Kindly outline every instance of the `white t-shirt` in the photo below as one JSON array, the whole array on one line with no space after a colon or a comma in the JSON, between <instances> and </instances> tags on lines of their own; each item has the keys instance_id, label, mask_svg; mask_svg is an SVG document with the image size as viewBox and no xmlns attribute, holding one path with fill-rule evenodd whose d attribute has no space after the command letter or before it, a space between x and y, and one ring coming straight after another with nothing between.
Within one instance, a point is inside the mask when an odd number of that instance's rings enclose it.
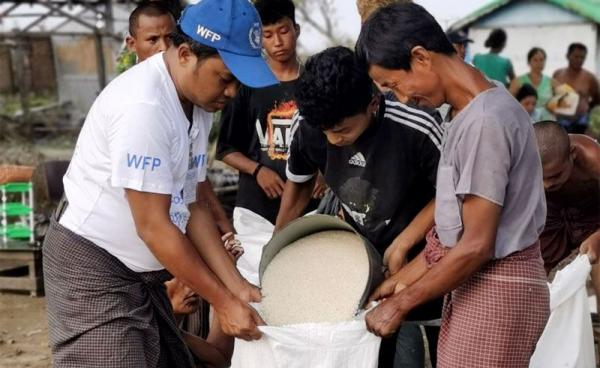
<instances>
[{"instance_id":1,"label":"white t-shirt","mask_svg":"<svg viewBox=\"0 0 600 368\"><path fill-rule=\"evenodd\" d=\"M79 136L71 163L64 178L65 193L69 204L59 223L106 250L135 272L144 272L160 270L164 268L137 234L132 214L123 188L152 193L168 194L172 196L170 212L171 220L184 233L189 217L187 205L195 201L197 183L205 180L208 136L212 123L212 115L198 107L194 108L192 127L182 108L175 88L161 53L137 65L111 82L98 97L91 108Z\"/></svg>"}]
</instances>

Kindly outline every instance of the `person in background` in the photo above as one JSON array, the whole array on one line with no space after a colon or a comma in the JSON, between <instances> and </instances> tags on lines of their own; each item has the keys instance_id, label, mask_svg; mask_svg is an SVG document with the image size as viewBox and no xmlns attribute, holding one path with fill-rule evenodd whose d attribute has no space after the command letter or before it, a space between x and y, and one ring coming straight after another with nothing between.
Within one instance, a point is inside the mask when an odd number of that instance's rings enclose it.
<instances>
[{"instance_id":1,"label":"person in background","mask_svg":"<svg viewBox=\"0 0 600 368\"><path fill-rule=\"evenodd\" d=\"M534 123L541 120L541 115L540 110L536 107L538 98L537 92L535 88L529 84L524 84L518 90L515 97L527 112L531 118Z\"/></svg>"},{"instance_id":2,"label":"person in background","mask_svg":"<svg viewBox=\"0 0 600 368\"><path fill-rule=\"evenodd\" d=\"M366 20L373 12L382 7L397 3L403 3L410 2L410 0L357 0L356 3L357 9L361 19L361 23L364 23Z\"/></svg>"},{"instance_id":3,"label":"person in background","mask_svg":"<svg viewBox=\"0 0 600 368\"><path fill-rule=\"evenodd\" d=\"M129 51L135 53L137 57L137 62L140 62L158 53L166 50L171 43L170 37L176 26L176 21L168 5L162 1L143 1L132 12L129 17L129 23L128 34L124 40Z\"/></svg>"},{"instance_id":4,"label":"person in background","mask_svg":"<svg viewBox=\"0 0 600 368\"><path fill-rule=\"evenodd\" d=\"M259 216L272 224L275 223L285 183L285 170L289 141L291 137L290 125L297 108L293 96L293 89L301 73L302 67L297 56L297 40L300 34L300 27L295 20L295 7L292 0L257 0L255 5L261 17L263 27L263 46L270 67L280 82L276 85L263 88L253 88L242 86L234 100L226 106L221 116L221 125L217 149L217 158L241 172L234 214L234 227L242 216ZM323 196L326 187L317 183L311 196L317 199ZM318 202L314 201L308 210L316 209Z\"/></svg>"},{"instance_id":5,"label":"person in background","mask_svg":"<svg viewBox=\"0 0 600 368\"><path fill-rule=\"evenodd\" d=\"M589 253L592 263L596 263L600 254L600 145L588 136L577 134L568 134L561 125L553 121L543 121L534 125L538 148L542 162L545 192L548 211L544 230L540 237L542 255L547 273L551 271L560 261L569 256L573 249L579 248L581 253ZM600 301L600 266L594 265L591 273L593 286L599 303Z\"/></svg>"},{"instance_id":6,"label":"person in background","mask_svg":"<svg viewBox=\"0 0 600 368\"><path fill-rule=\"evenodd\" d=\"M490 49L489 53L485 54L476 54L473 59L474 66L480 70L489 78L498 81L506 86L508 86L515 77L514 71L510 59L500 56L500 54L506 46L507 38L506 32L502 29L498 28L491 31L485 43L485 47Z\"/></svg>"},{"instance_id":7,"label":"person in background","mask_svg":"<svg viewBox=\"0 0 600 368\"><path fill-rule=\"evenodd\" d=\"M580 134L585 133L588 125L589 114L590 110L596 106L600 105L600 85L596 76L591 72L583 68L584 63L587 55L587 47L580 43L573 43L569 45L567 53L568 66L554 72L553 77L560 84L567 84L573 88L579 95L579 103L574 116L557 116L557 122L563 126L569 133L573 133Z\"/></svg>"},{"instance_id":8,"label":"person in background","mask_svg":"<svg viewBox=\"0 0 600 368\"><path fill-rule=\"evenodd\" d=\"M163 1L158 0L156 1L143 1L138 4L131 13L129 17L129 22L128 31L124 41L122 49L117 59L117 64L116 68L119 75L138 63L159 52L166 50L170 43L170 33L175 29L176 23L175 17L173 11L167 3Z\"/></svg>"},{"instance_id":9,"label":"person in background","mask_svg":"<svg viewBox=\"0 0 600 368\"><path fill-rule=\"evenodd\" d=\"M366 315L367 326L375 335L388 336L398 329L412 309L431 299L447 294L444 307L438 349L438 367L448 368L481 367L503 367L526 368L549 316L549 293L539 247L539 237L545 222L545 203L542 182L542 169L530 117L505 88L495 86L478 71L459 57L438 23L422 6L412 3L388 6L373 14L363 26L356 47L358 56L372 78L380 85L391 89L400 101L434 108L448 102L457 113L446 126L437 174L435 206L435 228L428 233L426 249L397 273L386 280L370 297L381 302Z\"/></svg>"},{"instance_id":10,"label":"person in background","mask_svg":"<svg viewBox=\"0 0 600 368\"><path fill-rule=\"evenodd\" d=\"M458 55L465 61L466 55L467 44L473 42L473 40L469 39L466 33L461 30L447 32L447 36L450 41L455 49Z\"/></svg>"},{"instance_id":11,"label":"person in background","mask_svg":"<svg viewBox=\"0 0 600 368\"><path fill-rule=\"evenodd\" d=\"M536 106L539 112L541 121L555 118L552 113L547 107L548 103L553 96L555 88L558 87L558 81L542 73L545 66L547 56L545 51L538 47L534 47L527 53L527 60L530 68L530 72L517 77L511 83L509 89L512 94L520 101L517 95L521 87L528 84L535 88L537 95L537 101Z\"/></svg>"}]
</instances>

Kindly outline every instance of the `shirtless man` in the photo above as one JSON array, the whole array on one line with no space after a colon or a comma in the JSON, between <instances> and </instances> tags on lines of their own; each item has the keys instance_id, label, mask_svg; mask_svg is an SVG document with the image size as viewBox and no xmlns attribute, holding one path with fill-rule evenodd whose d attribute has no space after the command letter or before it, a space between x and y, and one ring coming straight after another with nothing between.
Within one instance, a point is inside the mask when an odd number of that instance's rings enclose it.
<instances>
[{"instance_id":1,"label":"shirtless man","mask_svg":"<svg viewBox=\"0 0 600 368\"><path fill-rule=\"evenodd\" d=\"M582 68L587 54L587 50L586 46L580 43L573 43L568 47L567 58L569 63L568 67L560 69L554 72L553 77L561 84L567 84L574 88L579 95L580 98L578 107L574 116L557 116L558 122L566 129L568 133L584 133L588 124L589 111L595 106L600 104L600 89L598 81L593 73Z\"/></svg>"},{"instance_id":2,"label":"shirtless man","mask_svg":"<svg viewBox=\"0 0 600 368\"><path fill-rule=\"evenodd\" d=\"M544 188L546 192L547 208L547 217L545 229L540 237L542 253L546 270L550 271L575 248L579 246L581 253L589 253L592 263L597 263L600 249L600 145L588 136L573 134L569 135L557 122L545 121L534 125L535 132L543 167ZM600 266L596 265L592 269L592 278L596 295L600 295Z\"/></svg>"}]
</instances>

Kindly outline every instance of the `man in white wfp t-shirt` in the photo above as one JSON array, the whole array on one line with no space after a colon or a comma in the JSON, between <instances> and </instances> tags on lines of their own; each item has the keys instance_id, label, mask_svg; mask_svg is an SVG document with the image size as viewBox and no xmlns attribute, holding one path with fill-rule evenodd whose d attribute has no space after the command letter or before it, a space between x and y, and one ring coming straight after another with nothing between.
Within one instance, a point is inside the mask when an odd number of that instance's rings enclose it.
<instances>
[{"instance_id":1,"label":"man in white wfp t-shirt","mask_svg":"<svg viewBox=\"0 0 600 368\"><path fill-rule=\"evenodd\" d=\"M192 367L192 362L177 330L162 282L172 274L197 292L213 306L224 333L247 339L261 337L256 327L263 320L246 303L260 300L260 292L241 277L222 245L217 227L208 207L196 203L197 184L204 180L202 145L206 143L213 112L221 109L235 95L240 82L255 88L278 83L261 56L261 29L259 17L251 3L245 0L206 0L189 7L183 13L169 49L137 65L111 82L95 101L82 128L71 164L64 179L68 206L58 221L53 221L44 244L44 270L48 305L50 341L55 366L117 367L158 366Z\"/></svg>"}]
</instances>

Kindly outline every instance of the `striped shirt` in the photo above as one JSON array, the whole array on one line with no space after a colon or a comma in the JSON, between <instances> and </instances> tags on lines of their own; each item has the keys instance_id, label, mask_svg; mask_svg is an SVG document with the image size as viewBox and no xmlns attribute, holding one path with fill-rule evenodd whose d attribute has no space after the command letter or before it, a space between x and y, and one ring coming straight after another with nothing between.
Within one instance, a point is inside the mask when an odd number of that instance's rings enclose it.
<instances>
[{"instance_id":1,"label":"striped shirt","mask_svg":"<svg viewBox=\"0 0 600 368\"><path fill-rule=\"evenodd\" d=\"M300 184L311 179L318 171L322 172L328 185L340 200L347 220L364 236L369 239L382 254L394 239L435 195L435 182L443 134L440 125L432 115L419 109L402 104L391 97L387 96L381 100L379 112L373 122L352 145L339 147L328 143L323 132L303 122L303 118L298 112L293 118L290 148L286 172L288 179Z\"/></svg>"}]
</instances>

